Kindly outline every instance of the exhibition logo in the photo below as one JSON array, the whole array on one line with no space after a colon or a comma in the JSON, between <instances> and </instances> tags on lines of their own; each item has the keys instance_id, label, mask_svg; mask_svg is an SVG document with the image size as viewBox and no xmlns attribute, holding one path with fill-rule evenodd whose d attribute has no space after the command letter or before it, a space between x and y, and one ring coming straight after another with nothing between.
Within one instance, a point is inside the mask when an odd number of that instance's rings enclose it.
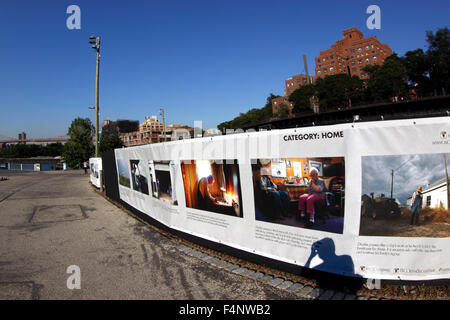
<instances>
[{"instance_id":1,"label":"exhibition logo","mask_svg":"<svg viewBox=\"0 0 450 320\"><path fill-rule=\"evenodd\" d=\"M449 135L447 131L448 130L442 130L440 133L440 140L438 140L432 141L432 144L435 145L449 144L450 142Z\"/></svg>"}]
</instances>

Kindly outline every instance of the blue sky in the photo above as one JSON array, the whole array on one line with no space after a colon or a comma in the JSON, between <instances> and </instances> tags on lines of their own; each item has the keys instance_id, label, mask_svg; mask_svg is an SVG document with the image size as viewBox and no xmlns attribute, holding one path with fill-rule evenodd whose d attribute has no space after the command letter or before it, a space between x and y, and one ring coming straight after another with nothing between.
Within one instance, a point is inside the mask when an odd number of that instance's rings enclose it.
<instances>
[{"instance_id":1,"label":"blue sky","mask_svg":"<svg viewBox=\"0 0 450 320\"><path fill-rule=\"evenodd\" d=\"M100 94L100 119L129 119L143 121L145 116L158 115L159 107L165 107L166 123L180 123L193 126L195 120L201 120L205 129L213 127L255 107L262 107L269 93L284 95L284 79L304 71L302 55L307 54L310 75L314 70L314 58L342 37L342 30L356 25L366 36L376 36L401 56L407 51L426 47L425 32L448 26L450 2L446 0L412 1L306 1L226 0L142 1L138 0L116 1L48 1L1 1L0 8L0 34L2 41L0 52L0 135L16 137L19 132L25 131L29 137L57 136L66 134L72 120L77 117L89 117L94 123L94 112L87 107L95 104L95 52L88 43L90 34L100 35L102 39ZM67 6L77 4L81 10L81 30L70 30L66 28ZM371 3L381 7L381 30L368 30L366 9Z\"/></svg>"}]
</instances>

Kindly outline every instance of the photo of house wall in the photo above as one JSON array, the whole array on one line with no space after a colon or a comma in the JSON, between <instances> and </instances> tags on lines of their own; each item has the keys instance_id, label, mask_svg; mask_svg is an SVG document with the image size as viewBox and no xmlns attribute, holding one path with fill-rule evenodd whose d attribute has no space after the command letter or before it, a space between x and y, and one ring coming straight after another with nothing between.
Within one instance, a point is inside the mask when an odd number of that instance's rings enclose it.
<instances>
[{"instance_id":1,"label":"photo of house wall","mask_svg":"<svg viewBox=\"0 0 450 320\"><path fill-rule=\"evenodd\" d=\"M173 205L178 205L175 183L175 165L173 161L154 161L152 160L148 162L149 169L150 175L149 173L152 189L152 196L155 198L170 204Z\"/></svg>"}]
</instances>

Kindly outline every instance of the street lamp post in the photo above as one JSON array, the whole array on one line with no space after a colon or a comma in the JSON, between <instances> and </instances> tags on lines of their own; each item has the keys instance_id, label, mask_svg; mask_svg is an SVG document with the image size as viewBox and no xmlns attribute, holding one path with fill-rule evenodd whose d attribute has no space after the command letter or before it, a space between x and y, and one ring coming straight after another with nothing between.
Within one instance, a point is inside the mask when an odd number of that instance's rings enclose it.
<instances>
[{"instance_id":1,"label":"street lamp post","mask_svg":"<svg viewBox=\"0 0 450 320\"><path fill-rule=\"evenodd\" d=\"M165 143L166 141L166 130L165 125L164 110L163 108L160 108L160 113L162 117L163 127L163 137Z\"/></svg>"},{"instance_id":2,"label":"street lamp post","mask_svg":"<svg viewBox=\"0 0 450 320\"><path fill-rule=\"evenodd\" d=\"M92 48L96 50L96 82L95 105L95 111L96 115L95 116L96 120L95 127L95 157L98 157L99 131L99 77L100 55L100 37L90 36L89 39L90 39L89 43L92 44Z\"/></svg>"}]
</instances>

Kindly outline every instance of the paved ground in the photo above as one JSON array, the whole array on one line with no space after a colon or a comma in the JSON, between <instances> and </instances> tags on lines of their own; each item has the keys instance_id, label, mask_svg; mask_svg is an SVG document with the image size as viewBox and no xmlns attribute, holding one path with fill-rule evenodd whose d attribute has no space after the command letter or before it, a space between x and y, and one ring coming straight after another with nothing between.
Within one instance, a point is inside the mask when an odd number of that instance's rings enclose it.
<instances>
[{"instance_id":1,"label":"paved ground","mask_svg":"<svg viewBox=\"0 0 450 320\"><path fill-rule=\"evenodd\" d=\"M0 176L9 177L8 181L0 181L0 299L168 299L302 299L307 298L299 289L313 291L298 285L287 290L288 282L249 270L212 257L172 240L130 216L95 192L88 182L89 177L81 171L37 172L24 173L0 172ZM79 266L81 273L81 289L68 290L67 279L73 275L67 273L67 268L72 265ZM254 279L264 277L264 281ZM286 289L275 288L280 285Z\"/></svg>"}]
</instances>

